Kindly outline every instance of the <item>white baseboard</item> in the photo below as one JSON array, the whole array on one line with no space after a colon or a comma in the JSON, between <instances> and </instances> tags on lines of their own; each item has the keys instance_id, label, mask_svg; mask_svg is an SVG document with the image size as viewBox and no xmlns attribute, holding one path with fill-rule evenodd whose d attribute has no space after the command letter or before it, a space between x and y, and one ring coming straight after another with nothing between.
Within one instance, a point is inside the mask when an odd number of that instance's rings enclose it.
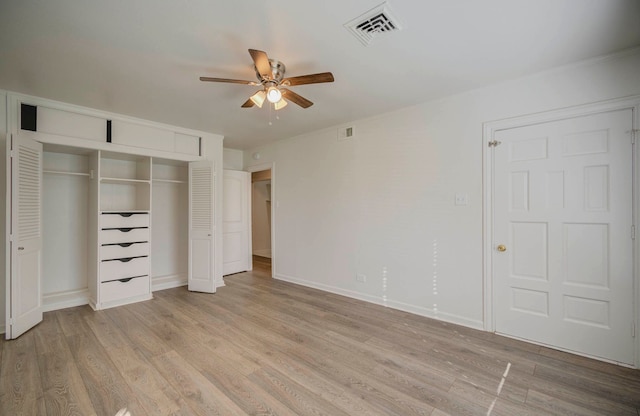
<instances>
[{"instance_id":1,"label":"white baseboard","mask_svg":"<svg viewBox=\"0 0 640 416\"><path fill-rule=\"evenodd\" d=\"M262 257L271 258L271 249L256 249L254 250L253 251L253 255L259 256Z\"/></svg>"},{"instance_id":2,"label":"white baseboard","mask_svg":"<svg viewBox=\"0 0 640 416\"><path fill-rule=\"evenodd\" d=\"M73 290L42 295L42 310L45 312L78 306L89 304L89 293L88 288L82 288L84 289Z\"/></svg>"},{"instance_id":3,"label":"white baseboard","mask_svg":"<svg viewBox=\"0 0 640 416\"><path fill-rule=\"evenodd\" d=\"M188 280L186 276L181 274L179 275L171 275L155 277L152 278L152 291L162 290L184 286L188 285ZM226 286L223 279L215 280L215 287L217 288Z\"/></svg>"},{"instance_id":4,"label":"white baseboard","mask_svg":"<svg viewBox=\"0 0 640 416\"><path fill-rule=\"evenodd\" d=\"M152 292L155 291L168 289L187 285L188 281L186 275L180 274L176 274L174 275L168 275L164 276L152 277Z\"/></svg>"},{"instance_id":5,"label":"white baseboard","mask_svg":"<svg viewBox=\"0 0 640 416\"><path fill-rule=\"evenodd\" d=\"M475 320L449 313L434 310L420 306L405 303L367 294L362 293L322 284L281 274L274 274L273 278L328 292L371 303L434 319L456 324L475 329L484 330L483 320Z\"/></svg>"}]
</instances>

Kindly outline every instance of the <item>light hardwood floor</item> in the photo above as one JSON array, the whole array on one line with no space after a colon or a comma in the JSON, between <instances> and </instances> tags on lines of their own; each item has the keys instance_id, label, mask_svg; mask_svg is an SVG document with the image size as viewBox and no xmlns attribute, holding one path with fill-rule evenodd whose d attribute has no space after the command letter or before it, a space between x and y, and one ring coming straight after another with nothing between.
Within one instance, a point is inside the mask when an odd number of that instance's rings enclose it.
<instances>
[{"instance_id":1,"label":"light hardwood floor","mask_svg":"<svg viewBox=\"0 0 640 416\"><path fill-rule=\"evenodd\" d=\"M15 341L0 341L0 415L112 415L126 406L133 416L154 415L435 415L640 415L640 370L627 369L370 304L270 279L260 268L252 273L242 273L225 278L227 286L214 295L191 293L184 288L154 292L154 300L97 312L86 306L46 313L42 323Z\"/></svg>"}]
</instances>

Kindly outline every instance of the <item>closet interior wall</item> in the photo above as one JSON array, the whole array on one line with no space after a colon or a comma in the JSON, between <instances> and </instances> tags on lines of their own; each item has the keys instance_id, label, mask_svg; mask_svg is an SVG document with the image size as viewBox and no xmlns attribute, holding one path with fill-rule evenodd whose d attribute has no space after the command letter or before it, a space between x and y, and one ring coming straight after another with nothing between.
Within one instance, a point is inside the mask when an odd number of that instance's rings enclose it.
<instances>
[{"instance_id":1,"label":"closet interior wall","mask_svg":"<svg viewBox=\"0 0 640 416\"><path fill-rule=\"evenodd\" d=\"M89 235L90 199L89 189L90 183L89 157L91 152L85 150L68 148L64 149L51 146L44 146L43 158L42 219L43 225L42 289L43 305L45 310L57 309L67 306L73 306L79 302L88 300L89 249L93 243L89 241Z\"/></svg>"},{"instance_id":2,"label":"closet interior wall","mask_svg":"<svg viewBox=\"0 0 640 416\"><path fill-rule=\"evenodd\" d=\"M152 201L151 222L151 239L152 243L151 252L151 278L152 290L159 290L186 284L188 269L188 228L189 224L188 211L188 166L184 163L177 161L158 159L154 158L152 166Z\"/></svg>"}]
</instances>

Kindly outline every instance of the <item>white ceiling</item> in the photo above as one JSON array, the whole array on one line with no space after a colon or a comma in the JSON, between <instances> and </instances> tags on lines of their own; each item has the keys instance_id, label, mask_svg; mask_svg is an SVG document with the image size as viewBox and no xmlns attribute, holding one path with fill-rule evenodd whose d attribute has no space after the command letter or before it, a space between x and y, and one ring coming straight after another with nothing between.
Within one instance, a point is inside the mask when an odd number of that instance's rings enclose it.
<instances>
[{"instance_id":1,"label":"white ceiling","mask_svg":"<svg viewBox=\"0 0 640 416\"><path fill-rule=\"evenodd\" d=\"M332 125L336 125L497 82L640 45L640 0L388 0L389 6L402 25L402 30L379 36L366 48L342 26L382 2L382 0L332 0L314 1L288 0L19 0L1 0L0 5L0 88L32 95L224 135L226 147L245 149ZM248 48L264 50L269 56L285 63L288 77L331 70L336 78L335 83L298 86L291 88L316 104L306 110L291 104L276 113L266 107L245 109L239 107L257 88L252 86L200 82L198 76L208 76L256 80Z\"/></svg>"}]
</instances>

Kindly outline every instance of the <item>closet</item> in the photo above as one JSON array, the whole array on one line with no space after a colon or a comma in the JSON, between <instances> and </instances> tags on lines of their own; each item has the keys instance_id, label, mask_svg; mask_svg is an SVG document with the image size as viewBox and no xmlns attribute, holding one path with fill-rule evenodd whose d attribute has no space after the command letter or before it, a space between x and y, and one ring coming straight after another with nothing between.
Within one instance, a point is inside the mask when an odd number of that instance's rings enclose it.
<instances>
[{"instance_id":1,"label":"closet","mask_svg":"<svg viewBox=\"0 0 640 416\"><path fill-rule=\"evenodd\" d=\"M222 137L118 116L30 97L10 95L8 100L10 132L8 148L13 193L10 212L7 258L10 269L9 315L7 319L7 338L14 338L41 320L41 312L86 304L97 310L150 299L153 291L188 284L191 290L214 292L216 287L222 285L221 249L220 236L213 232L221 220L220 197L214 167L222 165ZM38 124L24 128L22 104L37 108Z\"/></svg>"}]
</instances>

